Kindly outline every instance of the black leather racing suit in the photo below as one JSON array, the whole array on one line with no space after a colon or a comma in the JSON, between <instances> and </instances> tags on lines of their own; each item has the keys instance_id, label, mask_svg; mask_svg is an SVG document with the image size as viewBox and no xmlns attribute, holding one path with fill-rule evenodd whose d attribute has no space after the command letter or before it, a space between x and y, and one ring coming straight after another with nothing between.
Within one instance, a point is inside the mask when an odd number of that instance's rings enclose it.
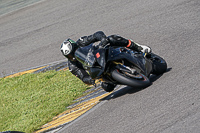
<instances>
[{"instance_id":1,"label":"black leather racing suit","mask_svg":"<svg viewBox=\"0 0 200 133\"><path fill-rule=\"evenodd\" d=\"M92 43L100 41L99 45L105 45L109 42L111 46L128 47L134 50L139 51L142 49L136 45L132 42L131 41L124 38L116 35L112 35L108 37L106 37L106 35L101 31L99 31L93 34L94 35L84 36L82 37L76 42L79 47L83 47L88 45ZM94 81L84 69L81 63L76 60L74 61L70 61L70 60L68 61L69 71L83 81L85 83L90 85L95 83L94 82ZM103 85L102 83L102 87L113 87L114 90L115 85L112 85L104 83Z\"/></svg>"}]
</instances>

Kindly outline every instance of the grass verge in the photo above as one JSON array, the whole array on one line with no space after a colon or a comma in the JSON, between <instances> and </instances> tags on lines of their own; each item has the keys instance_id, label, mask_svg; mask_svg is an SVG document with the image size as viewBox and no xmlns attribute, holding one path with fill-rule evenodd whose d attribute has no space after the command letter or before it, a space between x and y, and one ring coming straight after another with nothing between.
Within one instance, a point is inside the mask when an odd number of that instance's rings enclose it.
<instances>
[{"instance_id":1,"label":"grass verge","mask_svg":"<svg viewBox=\"0 0 200 133\"><path fill-rule=\"evenodd\" d=\"M79 80L68 71L47 71L49 72L34 74L26 74L18 77L10 78L4 78L0 79L0 131L22 131L27 133L32 132L39 129L42 125L50 121L53 117L66 110L66 107L73 103L73 99L74 100L84 94L82 93L90 87L86 85Z\"/></svg>"}]
</instances>

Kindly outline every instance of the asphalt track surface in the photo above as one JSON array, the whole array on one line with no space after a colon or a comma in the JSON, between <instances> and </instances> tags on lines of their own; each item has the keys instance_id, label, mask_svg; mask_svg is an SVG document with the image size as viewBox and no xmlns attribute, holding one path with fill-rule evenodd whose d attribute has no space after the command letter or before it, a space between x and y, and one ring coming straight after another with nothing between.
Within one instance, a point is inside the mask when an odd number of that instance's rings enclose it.
<instances>
[{"instance_id":1,"label":"asphalt track surface","mask_svg":"<svg viewBox=\"0 0 200 133\"><path fill-rule=\"evenodd\" d=\"M168 72L158 77L152 77L152 85L142 90L127 87L123 87L98 105L87 114L64 128L59 132L80 133L92 133L96 132L107 133L172 133L200 133L200 85L199 81L200 77L200 62L199 58L200 44L200 0L153 0L149 1L137 0L128 0L124 1L120 0L111 1L107 0L100 1L84 0L45 0L39 3L6 15L0 16L0 71L2 75L21 70L64 59L60 52L59 48L63 40L69 37L75 40L82 36L91 34L99 30L104 31L107 35L118 34L126 38L130 38L139 43L151 46L153 52L165 58L168 64Z\"/></svg>"}]
</instances>

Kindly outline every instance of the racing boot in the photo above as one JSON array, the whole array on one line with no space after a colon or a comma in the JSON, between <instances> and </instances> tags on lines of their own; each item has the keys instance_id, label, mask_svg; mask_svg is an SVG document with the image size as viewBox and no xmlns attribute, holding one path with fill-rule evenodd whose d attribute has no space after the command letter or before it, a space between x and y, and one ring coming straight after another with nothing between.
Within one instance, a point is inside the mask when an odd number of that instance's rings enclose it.
<instances>
[{"instance_id":1,"label":"racing boot","mask_svg":"<svg viewBox=\"0 0 200 133\"><path fill-rule=\"evenodd\" d=\"M108 39L110 43L112 46L127 47L133 50L138 52L149 53L151 52L151 48L147 46L141 45L132 41L133 40L129 40L117 35L112 35L108 37Z\"/></svg>"},{"instance_id":2,"label":"racing boot","mask_svg":"<svg viewBox=\"0 0 200 133\"><path fill-rule=\"evenodd\" d=\"M151 53L152 50L149 46L141 45L132 41L133 40L128 40L129 42L127 46L125 46L135 51L140 52L147 53Z\"/></svg>"}]
</instances>

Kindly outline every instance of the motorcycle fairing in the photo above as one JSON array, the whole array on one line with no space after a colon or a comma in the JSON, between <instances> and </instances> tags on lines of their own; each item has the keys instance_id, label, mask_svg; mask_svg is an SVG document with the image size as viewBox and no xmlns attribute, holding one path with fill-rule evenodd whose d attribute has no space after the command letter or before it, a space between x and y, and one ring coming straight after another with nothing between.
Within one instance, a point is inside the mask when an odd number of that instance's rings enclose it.
<instances>
[{"instance_id":1,"label":"motorcycle fairing","mask_svg":"<svg viewBox=\"0 0 200 133\"><path fill-rule=\"evenodd\" d=\"M79 62L83 64L84 69L86 69L89 73L92 79L98 78L104 71L105 67L105 62L106 64L105 57L105 49L95 49L97 48L93 47L93 44L91 44L85 47L82 47L76 50L75 53L75 57Z\"/></svg>"},{"instance_id":2,"label":"motorcycle fairing","mask_svg":"<svg viewBox=\"0 0 200 133\"><path fill-rule=\"evenodd\" d=\"M100 49L94 50L93 53L96 61L95 63L96 65L91 66L93 67L88 67L88 71L90 75L92 78L92 79L99 78L102 74L104 72L106 61L105 55L106 51L106 49L102 48Z\"/></svg>"},{"instance_id":3,"label":"motorcycle fairing","mask_svg":"<svg viewBox=\"0 0 200 133\"><path fill-rule=\"evenodd\" d=\"M92 79L95 79L100 78L100 77L104 71L106 63L123 59L124 61L124 59L128 61L137 67L147 76L149 76L149 75L152 70L152 66L151 62L147 59L141 54L136 54L133 52L132 52L129 50L122 51L121 49L125 49L123 47L117 48L116 48L109 47L107 52L106 50L108 49L104 48L97 49L90 44L91 45L85 46L87 47L82 47L76 50L75 54L75 58L80 62L82 63L84 68L88 71Z\"/></svg>"},{"instance_id":4,"label":"motorcycle fairing","mask_svg":"<svg viewBox=\"0 0 200 133\"><path fill-rule=\"evenodd\" d=\"M92 45L91 43L90 45L83 47L79 48L76 50L74 55L75 57L79 62L83 64L83 67L92 66L94 62L94 59L91 59L93 55L91 54L93 54L91 49Z\"/></svg>"},{"instance_id":5,"label":"motorcycle fairing","mask_svg":"<svg viewBox=\"0 0 200 133\"><path fill-rule=\"evenodd\" d=\"M134 52L130 52L130 50L124 50L124 48L114 48L110 47L109 50L108 58L107 62L119 60L124 59L135 65L137 67L141 69L146 76L148 76L152 70L152 66L151 62L147 59L145 59L143 55L138 53L139 54L134 54Z\"/></svg>"}]
</instances>

